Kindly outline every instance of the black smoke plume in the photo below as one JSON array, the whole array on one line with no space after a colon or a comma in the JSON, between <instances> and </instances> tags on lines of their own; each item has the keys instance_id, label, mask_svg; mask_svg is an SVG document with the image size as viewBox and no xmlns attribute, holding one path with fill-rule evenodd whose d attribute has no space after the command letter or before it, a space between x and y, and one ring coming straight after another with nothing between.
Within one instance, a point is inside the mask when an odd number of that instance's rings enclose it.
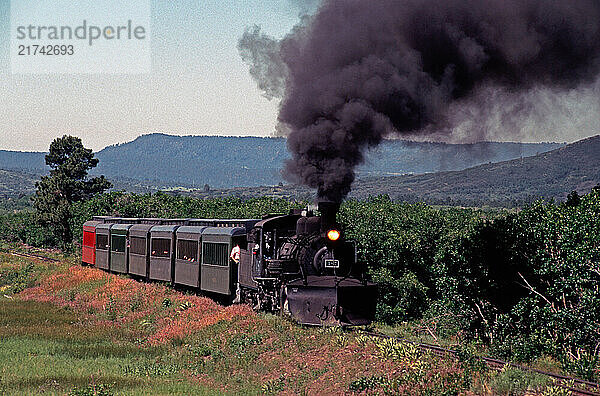
<instances>
[{"instance_id":1,"label":"black smoke plume","mask_svg":"<svg viewBox=\"0 0 600 396\"><path fill-rule=\"evenodd\" d=\"M260 27L256 25L250 28L247 28L238 42L238 50L243 61L250 64L250 74L257 82L259 89L263 90L263 95L268 99L283 97L286 78L286 68L281 58L280 49L280 43L276 40L260 32Z\"/></svg>"},{"instance_id":2,"label":"black smoke plume","mask_svg":"<svg viewBox=\"0 0 600 396\"><path fill-rule=\"evenodd\" d=\"M280 78L276 81L282 98L278 120L288 131L288 146L292 154L284 172L289 180L316 188L320 197L338 201L347 195L355 176L354 168L363 161L363 152L391 134L407 136L434 135L440 131L449 131L457 116L448 113L460 105L477 103L486 91L500 91L518 95L540 87L555 90L568 90L592 83L598 75L600 64L600 0L328 0L277 44L277 56L266 56L267 63L274 59ZM251 47L252 37L262 37L256 29L245 36L246 42L240 49ZM260 57L246 57L250 64L264 66Z\"/></svg>"}]
</instances>

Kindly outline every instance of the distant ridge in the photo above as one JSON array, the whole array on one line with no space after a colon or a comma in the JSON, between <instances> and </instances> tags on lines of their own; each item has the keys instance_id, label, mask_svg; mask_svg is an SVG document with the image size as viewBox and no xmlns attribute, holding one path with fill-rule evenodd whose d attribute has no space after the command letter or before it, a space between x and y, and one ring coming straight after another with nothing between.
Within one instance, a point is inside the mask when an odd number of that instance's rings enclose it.
<instances>
[{"instance_id":1,"label":"distant ridge","mask_svg":"<svg viewBox=\"0 0 600 396\"><path fill-rule=\"evenodd\" d=\"M423 201L432 204L440 204L474 206L488 205L495 206L521 206L541 197L562 200L570 192L574 190L584 194L600 183L600 136L594 136L538 155L471 167L463 170L399 176L362 176L354 183L350 198L364 198L375 195L388 194L394 199L415 202ZM278 197L308 199L314 198L314 191L302 186L290 185L269 185L262 187L212 188L205 192L202 185L194 189L177 187L173 183L168 189L171 193L207 197L234 195L244 197L263 195ZM10 192L32 192L35 181L39 176L21 172L0 170L0 195ZM132 179L112 177L117 189L139 192L152 192L169 186L165 185L159 188L151 183ZM125 151L116 150L128 144L110 147L104 150L115 150L111 155L121 155L132 149L124 158L128 158L144 147L150 151L148 158L154 158L150 146L166 140L147 138L146 145L131 146ZM232 138L246 139L247 145L227 145L228 148L236 147L242 151L261 142L265 145L272 144L272 140L257 138ZM453 150L459 153L465 148L454 145L440 145L447 153ZM195 146L186 140L174 139L169 145L177 144L190 147ZM127 163L117 158L114 166L131 166L143 167L132 163ZM214 160L218 164L234 161L236 157L223 156L223 160ZM392 150L394 144L406 144L399 142L386 142L382 150ZM205 158L199 158L197 163L210 164L207 153ZM159 164L166 169L170 167L169 161ZM421 144L417 144L417 149L428 151ZM143 165L146 160L138 162ZM494 143L489 147L496 148ZM154 147L155 152L161 151Z\"/></svg>"},{"instance_id":2,"label":"distant ridge","mask_svg":"<svg viewBox=\"0 0 600 396\"><path fill-rule=\"evenodd\" d=\"M490 164L481 165L460 171L454 171L396 177L376 178L364 178L358 181L354 187L352 196L362 198L369 195L370 190L388 194L393 198L408 201L425 201L430 203L476 205L483 203L505 206L518 206L541 197L562 200L573 190L583 193L600 184L600 135L581 140L563 147L536 156Z\"/></svg>"},{"instance_id":3,"label":"distant ridge","mask_svg":"<svg viewBox=\"0 0 600 396\"><path fill-rule=\"evenodd\" d=\"M242 186L276 185L283 181L280 171L289 155L284 138L203 136L177 136L162 134L149 134L141 136L130 142L107 147L95 154L101 162L92 174L104 174L111 180L119 179L136 180L150 186L161 187L176 186L202 188L206 183L212 188L224 188ZM387 140L367 155L367 162L358 169L359 176L383 176L465 169L476 165L530 156L560 147L560 143L519 143L487 142L468 145ZM0 169L17 170L35 173L47 172L44 162L44 153L0 151Z\"/></svg>"},{"instance_id":4,"label":"distant ridge","mask_svg":"<svg viewBox=\"0 0 600 396\"><path fill-rule=\"evenodd\" d=\"M16 197L31 194L35 191L35 184L38 179L39 181L39 175L18 171L0 169L0 199L10 197Z\"/></svg>"}]
</instances>

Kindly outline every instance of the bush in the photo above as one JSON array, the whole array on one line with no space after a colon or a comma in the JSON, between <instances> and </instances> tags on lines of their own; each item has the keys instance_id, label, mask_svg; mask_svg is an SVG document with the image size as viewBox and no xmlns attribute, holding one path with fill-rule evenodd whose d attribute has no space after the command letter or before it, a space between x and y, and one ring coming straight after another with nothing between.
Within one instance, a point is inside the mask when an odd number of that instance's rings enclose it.
<instances>
[{"instance_id":1,"label":"bush","mask_svg":"<svg viewBox=\"0 0 600 396\"><path fill-rule=\"evenodd\" d=\"M358 379L351 382L349 386L349 390L353 392L360 393L365 391L374 390L381 387L389 387L391 381L385 376L372 376L368 377L362 377Z\"/></svg>"},{"instance_id":2,"label":"bush","mask_svg":"<svg viewBox=\"0 0 600 396\"><path fill-rule=\"evenodd\" d=\"M421 316L428 304L428 299L427 294L428 288L421 283L413 273L409 271L398 278L393 277L388 268L380 268L371 272L373 280L378 284L380 296L377 307L376 317L378 321L390 323L398 323L413 318L417 318Z\"/></svg>"},{"instance_id":3,"label":"bush","mask_svg":"<svg viewBox=\"0 0 600 396\"><path fill-rule=\"evenodd\" d=\"M91 384L84 387L74 387L69 394L69 396L114 396L113 389L114 385L98 384Z\"/></svg>"},{"instance_id":4,"label":"bush","mask_svg":"<svg viewBox=\"0 0 600 396\"><path fill-rule=\"evenodd\" d=\"M551 380L548 377L540 374L524 371L506 366L490 380L490 387L493 394L504 395L523 395L529 390L537 390L545 388Z\"/></svg>"},{"instance_id":5,"label":"bush","mask_svg":"<svg viewBox=\"0 0 600 396\"><path fill-rule=\"evenodd\" d=\"M439 263L439 253L446 246L453 246L456 239L461 235L468 232L481 220L482 212L465 209L436 209L423 204L411 204L395 203L386 196L381 196L363 201L349 200L342 204L338 219L346 228L347 236L356 240L359 258L369 269L371 277L380 284L380 297L377 309L377 319L390 324L421 317L431 303L442 297L438 286L438 278L447 276Z\"/></svg>"},{"instance_id":6,"label":"bush","mask_svg":"<svg viewBox=\"0 0 600 396\"><path fill-rule=\"evenodd\" d=\"M520 244L527 245L527 273L520 274L518 283L525 294L513 305L504 310L494 325L494 347L499 353L526 361L546 353L553 355L563 362L578 361L583 352L592 353L600 342L600 327L596 319L600 316L600 295L597 291L600 284L600 229L597 225L600 212L600 197L597 191L582 197L578 205L544 203L540 202L518 215L523 228L527 228L529 237ZM578 371L591 379L593 368ZM565 368L572 370L574 366L565 363Z\"/></svg>"},{"instance_id":7,"label":"bush","mask_svg":"<svg viewBox=\"0 0 600 396\"><path fill-rule=\"evenodd\" d=\"M0 216L0 240L7 242L13 242L24 243L32 246L41 247L49 247L56 246L58 242L52 232L39 225L36 221L34 213L30 212L19 212Z\"/></svg>"},{"instance_id":8,"label":"bush","mask_svg":"<svg viewBox=\"0 0 600 396\"><path fill-rule=\"evenodd\" d=\"M0 271L0 293L9 295L19 293L32 285L34 281L32 274L35 266L31 263L25 266L14 268L5 268Z\"/></svg>"},{"instance_id":9,"label":"bush","mask_svg":"<svg viewBox=\"0 0 600 396\"><path fill-rule=\"evenodd\" d=\"M454 301L443 299L433 301L423 316L423 325L425 325L438 337L446 338L455 337L461 338L469 327L471 320L466 314L468 309Z\"/></svg>"}]
</instances>

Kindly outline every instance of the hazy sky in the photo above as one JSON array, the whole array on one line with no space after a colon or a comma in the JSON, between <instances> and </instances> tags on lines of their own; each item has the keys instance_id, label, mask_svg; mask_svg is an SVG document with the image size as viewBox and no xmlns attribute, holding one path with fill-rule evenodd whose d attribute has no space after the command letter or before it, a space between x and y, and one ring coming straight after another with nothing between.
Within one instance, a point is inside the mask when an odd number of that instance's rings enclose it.
<instances>
[{"instance_id":1,"label":"hazy sky","mask_svg":"<svg viewBox=\"0 0 600 396\"><path fill-rule=\"evenodd\" d=\"M258 24L264 33L281 38L297 21L302 5L314 7L319 0L152 0L152 73L140 75L79 74L67 75L11 75L10 70L10 0L0 0L0 149L45 151L55 137L69 134L81 137L86 146L98 150L108 145L130 141L142 134L157 132L181 135L245 135L268 136L273 134L276 124L278 100L269 101L262 96L237 51L237 41L247 26ZM544 105L513 128L522 132L513 134L511 140L536 141L574 141L600 132L600 82L592 89L560 96L560 100L546 92L539 92L533 102ZM458 126L449 141L470 141L461 137L469 135L472 125L468 121ZM497 126L489 125L490 131L505 129L506 118L489 116L488 122L503 122ZM487 107L471 111L501 114L506 110ZM476 123L480 118L476 114L466 119ZM495 140L506 140L501 133ZM555 106L558 100L564 106Z\"/></svg>"},{"instance_id":2,"label":"hazy sky","mask_svg":"<svg viewBox=\"0 0 600 396\"><path fill-rule=\"evenodd\" d=\"M55 137L68 134L80 136L85 145L97 150L111 144L129 141L142 134L156 132L173 134L248 135L268 136L274 132L278 102L264 99L249 75L247 67L241 60L235 45L247 25L260 24L265 32L280 38L297 22L300 10L292 0L154 0L152 4L152 73L143 75L110 75L106 74L84 75L11 75L10 70L10 1L0 0L0 149L45 151Z\"/></svg>"}]
</instances>

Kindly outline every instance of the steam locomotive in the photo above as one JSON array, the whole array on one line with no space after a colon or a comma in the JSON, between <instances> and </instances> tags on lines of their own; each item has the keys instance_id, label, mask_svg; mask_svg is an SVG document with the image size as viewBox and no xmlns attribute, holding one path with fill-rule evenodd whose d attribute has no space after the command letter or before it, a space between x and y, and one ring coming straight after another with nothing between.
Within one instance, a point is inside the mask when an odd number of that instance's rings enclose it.
<instances>
[{"instance_id":1,"label":"steam locomotive","mask_svg":"<svg viewBox=\"0 0 600 396\"><path fill-rule=\"evenodd\" d=\"M82 261L84 265L92 265L104 270L149 280L169 282L174 285L192 288L222 301L248 303L258 310L289 315L299 323L310 325L365 325L371 323L374 318L378 287L365 279L366 268L357 261L355 243L345 238L335 219L339 205L332 202L320 202L318 208L321 216L315 216L311 209L293 210L287 215L267 215L260 219L138 219L97 216L83 225Z\"/></svg>"}]
</instances>

